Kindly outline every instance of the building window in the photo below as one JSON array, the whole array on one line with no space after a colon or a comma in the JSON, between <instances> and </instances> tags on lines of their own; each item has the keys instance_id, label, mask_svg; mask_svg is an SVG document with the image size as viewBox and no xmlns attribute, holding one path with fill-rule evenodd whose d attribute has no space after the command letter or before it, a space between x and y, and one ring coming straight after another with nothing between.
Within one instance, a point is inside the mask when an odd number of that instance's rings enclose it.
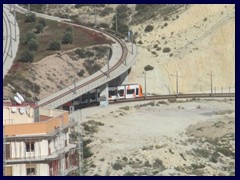
<instances>
[{"instance_id":1,"label":"building window","mask_svg":"<svg viewBox=\"0 0 240 180\"><path fill-rule=\"evenodd\" d=\"M26 168L26 174L27 176L36 175L36 165L32 165L31 163L31 165L27 165Z\"/></svg>"},{"instance_id":2,"label":"building window","mask_svg":"<svg viewBox=\"0 0 240 180\"><path fill-rule=\"evenodd\" d=\"M26 142L26 152L34 152L34 143L32 142Z\"/></svg>"}]
</instances>

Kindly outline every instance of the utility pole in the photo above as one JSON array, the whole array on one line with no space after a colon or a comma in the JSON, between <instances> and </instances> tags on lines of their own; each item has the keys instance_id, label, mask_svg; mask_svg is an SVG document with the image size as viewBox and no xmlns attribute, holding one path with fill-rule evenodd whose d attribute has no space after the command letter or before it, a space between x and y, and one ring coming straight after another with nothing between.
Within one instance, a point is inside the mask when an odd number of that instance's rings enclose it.
<instances>
[{"instance_id":1,"label":"utility pole","mask_svg":"<svg viewBox=\"0 0 240 180\"><path fill-rule=\"evenodd\" d=\"M206 74L210 76L211 76L211 95L213 93L213 89L212 84L213 83L212 80L213 74L212 76L212 72L211 70L211 74Z\"/></svg>"},{"instance_id":2,"label":"utility pole","mask_svg":"<svg viewBox=\"0 0 240 180\"><path fill-rule=\"evenodd\" d=\"M109 54L109 55L107 67L107 77L109 78L110 77L109 68L110 68L109 63L111 56L111 47L110 45Z\"/></svg>"},{"instance_id":3,"label":"utility pole","mask_svg":"<svg viewBox=\"0 0 240 180\"><path fill-rule=\"evenodd\" d=\"M3 176L5 176L5 172L6 160L6 151L5 144L6 146L5 139L5 129L3 124Z\"/></svg>"},{"instance_id":4,"label":"utility pole","mask_svg":"<svg viewBox=\"0 0 240 180\"><path fill-rule=\"evenodd\" d=\"M61 152L59 161L60 169L60 176L64 176L65 172L64 174L64 164L63 162L64 156L63 152L60 151L60 148L61 150L64 146L62 130L63 126L63 116L61 116L61 118L59 120L59 137L58 150L60 154Z\"/></svg>"},{"instance_id":5,"label":"utility pole","mask_svg":"<svg viewBox=\"0 0 240 180\"><path fill-rule=\"evenodd\" d=\"M30 4L28 4L28 15L30 12Z\"/></svg>"},{"instance_id":6,"label":"utility pole","mask_svg":"<svg viewBox=\"0 0 240 180\"><path fill-rule=\"evenodd\" d=\"M145 84L144 82L145 86L145 100L146 98L147 90L146 85L147 87L146 80L146 71L144 71L144 80Z\"/></svg>"},{"instance_id":7,"label":"utility pole","mask_svg":"<svg viewBox=\"0 0 240 180\"><path fill-rule=\"evenodd\" d=\"M116 24L116 35L118 31L117 20L117 10L116 9L116 14L115 18L116 18L115 20Z\"/></svg>"},{"instance_id":8,"label":"utility pole","mask_svg":"<svg viewBox=\"0 0 240 180\"><path fill-rule=\"evenodd\" d=\"M95 11L94 23L95 21L95 27L97 27L96 14L96 8L97 4L95 4L94 13Z\"/></svg>"},{"instance_id":9,"label":"utility pole","mask_svg":"<svg viewBox=\"0 0 240 180\"><path fill-rule=\"evenodd\" d=\"M84 160L83 153L83 139L82 137L83 133L83 129L81 128L82 118L82 114L81 109L80 109L77 114L76 120L77 120L78 137L78 141L79 145L78 143L79 154L78 152L79 158L79 172L80 176L81 176L85 175L83 173ZM80 120L79 118L80 116Z\"/></svg>"},{"instance_id":10,"label":"utility pole","mask_svg":"<svg viewBox=\"0 0 240 180\"><path fill-rule=\"evenodd\" d=\"M171 74L173 75L170 76L175 76L176 78L176 96L178 96L179 92L178 94L179 90L178 92L178 71L176 71L176 75Z\"/></svg>"}]
</instances>

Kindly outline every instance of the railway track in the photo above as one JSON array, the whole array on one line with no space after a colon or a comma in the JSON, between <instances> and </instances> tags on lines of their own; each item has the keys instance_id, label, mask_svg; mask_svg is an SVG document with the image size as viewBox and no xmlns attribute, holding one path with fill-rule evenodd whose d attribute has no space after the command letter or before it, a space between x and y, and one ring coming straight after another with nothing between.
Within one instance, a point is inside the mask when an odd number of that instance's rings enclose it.
<instances>
[{"instance_id":1,"label":"railway track","mask_svg":"<svg viewBox=\"0 0 240 180\"><path fill-rule=\"evenodd\" d=\"M88 85L101 78L107 74L109 73L109 74L117 68L124 62L127 57L127 55L128 51L126 46L124 42L121 40L117 38L111 34L107 32L104 32L100 30L97 30L100 32L104 34L106 34L111 37L119 43L122 49L122 53L121 57L116 64L109 69L109 72L106 71L104 72L100 75L80 85L75 87L74 91L75 91L83 87ZM63 97L72 93L73 91L73 89L70 89L62 94L51 99L43 103L39 104L38 105L42 107L46 106L51 103ZM75 26L81 26L79 25L67 22L62 22L68 24ZM95 30L97 29L91 28Z\"/></svg>"},{"instance_id":2,"label":"railway track","mask_svg":"<svg viewBox=\"0 0 240 180\"><path fill-rule=\"evenodd\" d=\"M174 99L172 100L183 99L191 99L212 98L235 98L235 93L218 93L212 94L206 93L202 93L200 94L181 94L177 96L175 95L161 95L149 96L137 98L131 99L121 99L113 101L109 101L109 104L129 103L132 102L152 101L157 100L167 100ZM74 106L75 108L75 110L99 106L99 102L94 102L94 103L78 105ZM67 107L65 110L69 110Z\"/></svg>"},{"instance_id":3,"label":"railway track","mask_svg":"<svg viewBox=\"0 0 240 180\"><path fill-rule=\"evenodd\" d=\"M130 102L141 101L158 100L174 99L178 100L176 99L194 98L223 98L234 97L235 99L235 93L213 93L215 94L207 93L202 93L200 94L179 94L178 96L176 95L158 95L142 97L137 98L133 99L120 99L116 101L109 101L109 104L122 103Z\"/></svg>"}]
</instances>

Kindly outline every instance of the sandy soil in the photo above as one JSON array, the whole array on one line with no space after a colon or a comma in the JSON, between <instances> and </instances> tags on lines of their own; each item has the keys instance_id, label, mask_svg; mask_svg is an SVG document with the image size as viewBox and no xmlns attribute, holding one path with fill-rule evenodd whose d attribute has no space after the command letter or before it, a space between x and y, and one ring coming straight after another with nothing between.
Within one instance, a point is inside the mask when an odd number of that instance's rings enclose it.
<instances>
[{"instance_id":1,"label":"sandy soil","mask_svg":"<svg viewBox=\"0 0 240 180\"><path fill-rule=\"evenodd\" d=\"M147 72L147 81L148 93L163 94L172 93L176 93L176 79L175 75L177 70L179 75L179 91L183 93L198 92L203 92L210 91L210 76L206 75L212 71L214 75L213 80L213 88L216 87L216 91L221 92L221 88L225 89L225 93L229 87L235 88L235 9L234 5L191 5L189 9L178 14L179 18L174 20L164 21L149 20L143 24L133 27L134 32L138 32L139 35L135 42L143 41L138 46L139 52L136 65L132 67L132 71L129 77L129 82L144 84L144 80L141 76L145 66L149 64L155 69ZM154 26L153 32L145 33L144 31L145 27L150 24ZM168 53L163 53L163 47L168 47L172 50ZM157 45L162 49L158 51L153 45ZM168 23L167 27L161 28L166 21Z\"/></svg>"},{"instance_id":2,"label":"sandy soil","mask_svg":"<svg viewBox=\"0 0 240 180\"><path fill-rule=\"evenodd\" d=\"M105 124L101 126L97 126L98 132L85 131L85 140L90 139L93 141L88 145L93 153L93 156L87 159L85 166L88 170L85 175L227 175L235 173L235 106L235 101L221 100L211 100L187 101L183 100L180 102L172 103L160 101L155 101L154 104L146 103L136 103L130 104L112 105L107 108L90 108L82 110L84 123L88 123L93 125L93 121ZM221 153L221 147L226 147L229 152L225 155ZM217 159L215 162L213 158Z\"/></svg>"}]
</instances>

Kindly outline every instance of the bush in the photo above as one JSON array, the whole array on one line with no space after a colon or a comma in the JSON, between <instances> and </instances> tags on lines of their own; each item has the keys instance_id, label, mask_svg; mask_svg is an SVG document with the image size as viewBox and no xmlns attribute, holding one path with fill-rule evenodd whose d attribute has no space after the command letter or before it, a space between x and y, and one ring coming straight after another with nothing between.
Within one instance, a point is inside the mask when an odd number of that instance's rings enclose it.
<instances>
[{"instance_id":1,"label":"bush","mask_svg":"<svg viewBox=\"0 0 240 180\"><path fill-rule=\"evenodd\" d=\"M36 34L32 32L27 32L27 33L24 39L24 44L26 44L32 39L36 39Z\"/></svg>"},{"instance_id":2,"label":"bush","mask_svg":"<svg viewBox=\"0 0 240 180\"><path fill-rule=\"evenodd\" d=\"M46 24L46 20L44 18L40 18L39 21L39 23L43 25L45 28Z\"/></svg>"},{"instance_id":3,"label":"bush","mask_svg":"<svg viewBox=\"0 0 240 180\"><path fill-rule=\"evenodd\" d=\"M32 62L34 58L34 55L31 51L27 50L21 54L21 56L20 61L23 62Z\"/></svg>"},{"instance_id":4,"label":"bush","mask_svg":"<svg viewBox=\"0 0 240 180\"><path fill-rule=\"evenodd\" d=\"M32 13L28 13L30 14L27 14L25 18L25 22L30 23L31 22L35 22L36 16L36 15Z\"/></svg>"},{"instance_id":5,"label":"bush","mask_svg":"<svg viewBox=\"0 0 240 180\"><path fill-rule=\"evenodd\" d=\"M126 13L129 9L127 5L125 4L120 4L122 5L118 5L116 8L117 13L120 14Z\"/></svg>"},{"instance_id":6,"label":"bush","mask_svg":"<svg viewBox=\"0 0 240 180\"><path fill-rule=\"evenodd\" d=\"M91 51L86 51L85 53L85 57L90 57L94 56L94 53Z\"/></svg>"},{"instance_id":7,"label":"bush","mask_svg":"<svg viewBox=\"0 0 240 180\"><path fill-rule=\"evenodd\" d=\"M124 156L122 159L123 161L127 162L128 160L128 158Z\"/></svg>"},{"instance_id":8,"label":"bush","mask_svg":"<svg viewBox=\"0 0 240 180\"><path fill-rule=\"evenodd\" d=\"M72 33L73 32L73 28L71 27L67 27L66 30L66 32L71 32Z\"/></svg>"},{"instance_id":9,"label":"bush","mask_svg":"<svg viewBox=\"0 0 240 180\"><path fill-rule=\"evenodd\" d=\"M106 7L100 12L99 16L103 17L109 15L112 11L113 13L113 8L109 7Z\"/></svg>"},{"instance_id":10,"label":"bush","mask_svg":"<svg viewBox=\"0 0 240 180\"><path fill-rule=\"evenodd\" d=\"M78 73L76 74L80 77L83 77L85 72L83 69Z\"/></svg>"},{"instance_id":11,"label":"bush","mask_svg":"<svg viewBox=\"0 0 240 180\"><path fill-rule=\"evenodd\" d=\"M153 167L158 168L162 170L166 169L165 168L162 162L163 161L159 159L155 159L154 164L153 162Z\"/></svg>"},{"instance_id":12,"label":"bush","mask_svg":"<svg viewBox=\"0 0 240 180\"><path fill-rule=\"evenodd\" d=\"M75 52L79 57L80 58L84 58L85 56L85 51L82 49L76 49Z\"/></svg>"},{"instance_id":13,"label":"bush","mask_svg":"<svg viewBox=\"0 0 240 180\"><path fill-rule=\"evenodd\" d=\"M36 32L37 34L42 32L44 28L44 26L40 23L38 23L35 28L36 28Z\"/></svg>"},{"instance_id":14,"label":"bush","mask_svg":"<svg viewBox=\"0 0 240 180\"><path fill-rule=\"evenodd\" d=\"M233 153L230 149L223 147L217 147L216 150L217 151L223 154L224 155L230 157L228 156L233 156L234 158L235 154L236 153Z\"/></svg>"},{"instance_id":15,"label":"bush","mask_svg":"<svg viewBox=\"0 0 240 180\"><path fill-rule=\"evenodd\" d=\"M37 51L38 47L38 42L34 39L30 39L32 40L28 41L27 46L29 50L33 51Z\"/></svg>"},{"instance_id":16,"label":"bush","mask_svg":"<svg viewBox=\"0 0 240 180\"><path fill-rule=\"evenodd\" d=\"M145 71L149 71L154 69L155 68L150 65L146 65L144 68Z\"/></svg>"},{"instance_id":17,"label":"bush","mask_svg":"<svg viewBox=\"0 0 240 180\"><path fill-rule=\"evenodd\" d=\"M155 27L151 25L147 25L144 31L147 32L151 32L154 28Z\"/></svg>"},{"instance_id":18,"label":"bush","mask_svg":"<svg viewBox=\"0 0 240 180\"><path fill-rule=\"evenodd\" d=\"M84 159L86 159L92 156L93 154L90 149L89 147L83 147L83 155Z\"/></svg>"},{"instance_id":19,"label":"bush","mask_svg":"<svg viewBox=\"0 0 240 180\"><path fill-rule=\"evenodd\" d=\"M164 47L166 48L163 48L163 53L167 53L171 51L172 50L168 47Z\"/></svg>"},{"instance_id":20,"label":"bush","mask_svg":"<svg viewBox=\"0 0 240 180\"><path fill-rule=\"evenodd\" d=\"M103 28L109 28L109 25L106 23L100 23L99 26Z\"/></svg>"},{"instance_id":21,"label":"bush","mask_svg":"<svg viewBox=\"0 0 240 180\"><path fill-rule=\"evenodd\" d=\"M65 32L65 33L62 40L62 44L71 44L73 40L73 36L71 32Z\"/></svg>"},{"instance_id":22,"label":"bush","mask_svg":"<svg viewBox=\"0 0 240 180\"><path fill-rule=\"evenodd\" d=\"M169 20L168 19L168 17L166 16L162 19L165 21Z\"/></svg>"},{"instance_id":23,"label":"bush","mask_svg":"<svg viewBox=\"0 0 240 180\"><path fill-rule=\"evenodd\" d=\"M112 166L114 170L121 170L123 168L121 164L117 162L118 163L114 163Z\"/></svg>"},{"instance_id":24,"label":"bush","mask_svg":"<svg viewBox=\"0 0 240 180\"><path fill-rule=\"evenodd\" d=\"M60 50L61 49L61 45L60 41L56 40L53 40L49 43L48 50Z\"/></svg>"}]
</instances>

